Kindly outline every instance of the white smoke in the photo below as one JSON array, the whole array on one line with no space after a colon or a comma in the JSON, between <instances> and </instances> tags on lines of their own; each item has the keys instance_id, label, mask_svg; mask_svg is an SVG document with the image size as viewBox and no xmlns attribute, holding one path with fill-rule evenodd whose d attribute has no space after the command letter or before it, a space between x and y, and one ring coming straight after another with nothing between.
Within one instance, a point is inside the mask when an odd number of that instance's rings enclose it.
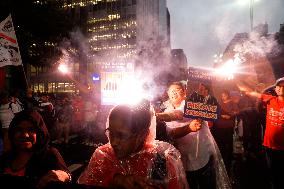
<instances>
[{"instance_id":1,"label":"white smoke","mask_svg":"<svg viewBox=\"0 0 284 189\"><path fill-rule=\"evenodd\" d=\"M249 36L249 39L245 41L242 43L237 44L234 48L234 52L238 53L241 55L246 56L244 55L249 55L253 57L262 57L272 54L275 56L276 56L281 52L278 44L276 40L274 35L267 35L263 36L261 35L257 32L251 32Z\"/></svg>"}]
</instances>

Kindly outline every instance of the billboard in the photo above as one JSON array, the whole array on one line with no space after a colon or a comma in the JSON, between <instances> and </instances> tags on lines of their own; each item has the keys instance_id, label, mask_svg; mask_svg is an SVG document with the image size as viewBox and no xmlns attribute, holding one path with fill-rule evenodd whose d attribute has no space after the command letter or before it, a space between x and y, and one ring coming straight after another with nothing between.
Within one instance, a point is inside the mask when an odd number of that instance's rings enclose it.
<instances>
[{"instance_id":1,"label":"billboard","mask_svg":"<svg viewBox=\"0 0 284 189\"><path fill-rule=\"evenodd\" d=\"M114 105L121 101L121 98L126 95L123 94L127 92L127 85L129 81L130 81L134 74L134 64L129 62L108 62L110 63L106 63L102 66L101 73L101 104L104 105Z\"/></svg>"}]
</instances>

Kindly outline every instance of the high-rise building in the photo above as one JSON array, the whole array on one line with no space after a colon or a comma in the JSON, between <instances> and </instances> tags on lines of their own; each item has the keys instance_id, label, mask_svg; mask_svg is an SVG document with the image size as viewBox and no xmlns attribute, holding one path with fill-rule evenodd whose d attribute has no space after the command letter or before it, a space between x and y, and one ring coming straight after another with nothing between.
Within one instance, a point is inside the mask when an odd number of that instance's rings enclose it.
<instances>
[{"instance_id":1,"label":"high-rise building","mask_svg":"<svg viewBox=\"0 0 284 189\"><path fill-rule=\"evenodd\" d=\"M184 49L172 49L171 52L171 64L175 67L182 69L187 69L188 67L187 62L187 58L183 50Z\"/></svg>"},{"instance_id":2,"label":"high-rise building","mask_svg":"<svg viewBox=\"0 0 284 189\"><path fill-rule=\"evenodd\" d=\"M165 48L169 51L169 14L166 5L166 0L108 0L98 0L91 3L88 7L87 33L91 49L90 59L88 67L89 72L100 72L102 101L103 104L110 104L117 100L116 97L120 90L124 81L129 79L130 75L134 75L134 70L138 62L141 63L145 60L150 64L154 62L149 60L150 55L154 48L158 55L159 54L158 49Z\"/></svg>"},{"instance_id":3,"label":"high-rise building","mask_svg":"<svg viewBox=\"0 0 284 189\"><path fill-rule=\"evenodd\" d=\"M80 42L80 38L77 38L75 50L78 55L77 59L71 67L78 81L87 85L94 85L92 86L102 93L102 103L104 99L113 98L119 89L121 83L134 73L135 67L147 64L149 65L156 64L163 65L170 61L170 16L166 4L166 0L63 0L53 1L55 6L61 7L80 28L82 36L86 37ZM45 3L49 0L39 0L34 3ZM55 87L58 84L54 83Z\"/></svg>"}]
</instances>

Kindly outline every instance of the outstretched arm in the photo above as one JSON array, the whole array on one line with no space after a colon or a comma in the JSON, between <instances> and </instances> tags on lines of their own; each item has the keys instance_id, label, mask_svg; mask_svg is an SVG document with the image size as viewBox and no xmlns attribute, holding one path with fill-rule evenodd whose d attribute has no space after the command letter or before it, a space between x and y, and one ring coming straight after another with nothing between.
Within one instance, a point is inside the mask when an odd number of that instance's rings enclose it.
<instances>
[{"instance_id":1,"label":"outstretched arm","mask_svg":"<svg viewBox=\"0 0 284 189\"><path fill-rule=\"evenodd\" d=\"M183 119L183 112L179 110L175 110L170 112L156 113L156 117L158 121L163 121L167 122L181 120Z\"/></svg>"},{"instance_id":2,"label":"outstretched arm","mask_svg":"<svg viewBox=\"0 0 284 189\"><path fill-rule=\"evenodd\" d=\"M173 139L180 138L190 133L191 132L196 132L201 129L201 121L199 120L192 120L190 123L186 123L185 125L181 127L177 127L170 130L172 131L169 132L169 136L173 138Z\"/></svg>"},{"instance_id":3,"label":"outstretched arm","mask_svg":"<svg viewBox=\"0 0 284 189\"><path fill-rule=\"evenodd\" d=\"M250 96L252 97L261 98L261 94L255 91L246 84L243 82L239 80L236 80L236 84L240 91L245 93L245 94Z\"/></svg>"}]
</instances>

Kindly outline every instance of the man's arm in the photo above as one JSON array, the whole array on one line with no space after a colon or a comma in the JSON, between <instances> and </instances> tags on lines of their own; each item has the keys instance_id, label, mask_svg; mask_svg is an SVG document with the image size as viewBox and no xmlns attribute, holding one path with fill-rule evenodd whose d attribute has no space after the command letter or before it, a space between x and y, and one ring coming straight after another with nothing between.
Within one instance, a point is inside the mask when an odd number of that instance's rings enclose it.
<instances>
[{"instance_id":1,"label":"man's arm","mask_svg":"<svg viewBox=\"0 0 284 189\"><path fill-rule=\"evenodd\" d=\"M240 91L245 93L247 95L252 97L261 98L261 93L259 93L255 91L246 84L245 83L238 80L236 80L236 84Z\"/></svg>"},{"instance_id":2,"label":"man's arm","mask_svg":"<svg viewBox=\"0 0 284 189\"><path fill-rule=\"evenodd\" d=\"M186 123L184 126L178 127L171 129L169 133L168 133L170 137L174 139L183 137L191 132L196 132L201 129L201 121L199 120L193 120L189 123Z\"/></svg>"},{"instance_id":3,"label":"man's arm","mask_svg":"<svg viewBox=\"0 0 284 189\"><path fill-rule=\"evenodd\" d=\"M156 117L158 121L163 121L167 122L181 120L183 119L183 112L179 110L175 110L170 112L156 113Z\"/></svg>"}]
</instances>

